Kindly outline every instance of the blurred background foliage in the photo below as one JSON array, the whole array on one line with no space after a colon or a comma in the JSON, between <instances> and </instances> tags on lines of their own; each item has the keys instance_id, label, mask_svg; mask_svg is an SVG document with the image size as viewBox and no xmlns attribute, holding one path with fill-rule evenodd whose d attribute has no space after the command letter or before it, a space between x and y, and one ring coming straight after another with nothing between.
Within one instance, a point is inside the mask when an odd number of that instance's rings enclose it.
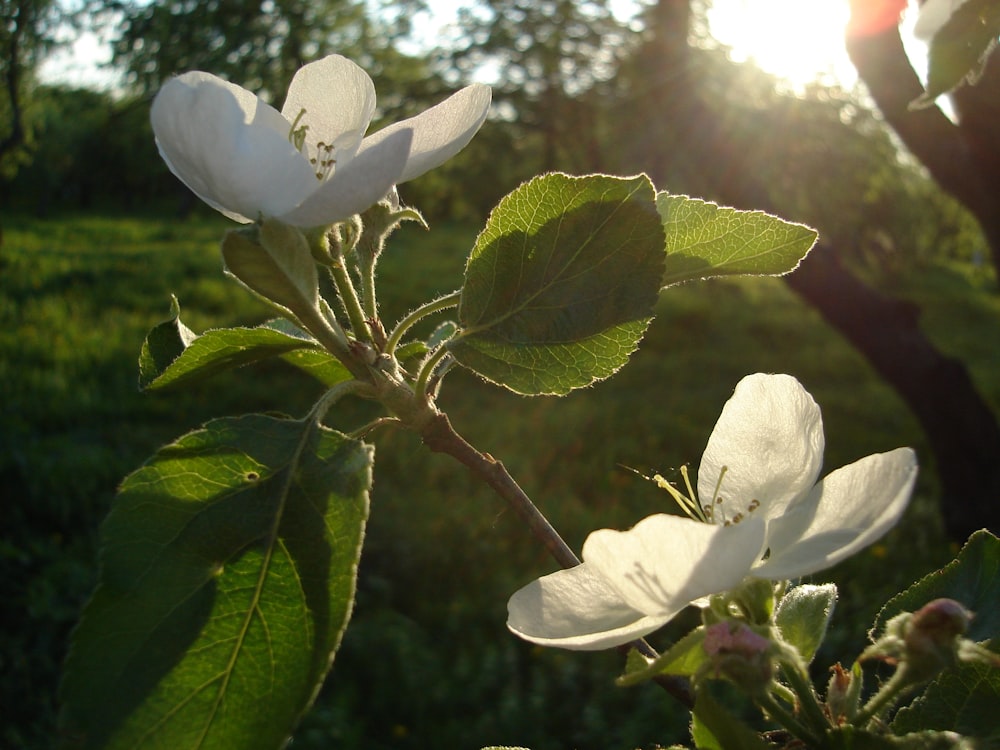
<instances>
[{"instance_id":1,"label":"blurred background foliage","mask_svg":"<svg viewBox=\"0 0 1000 750\"><path fill-rule=\"evenodd\" d=\"M457 33L431 50L417 49L409 35L418 0L300 2L296 0L56 3L3 0L0 120L0 487L5 498L0 553L0 748L53 748L59 670L69 631L94 583L99 526L119 481L158 446L214 416L272 409L302 414L318 387L278 363L237 372L182 392L144 397L136 389L136 358L144 332L166 315L173 293L192 329L262 321L268 312L221 276L217 242L227 223L199 205L159 160L148 122L149 101L164 78L190 68L210 70L265 94L277 104L295 68L333 50L357 59L375 78L384 122L416 113L471 77L495 81L494 116L459 157L401 190L403 199L425 213L434 232L405 227L390 244L379 276L386 320L393 322L418 303L459 286L465 257L487 213L502 195L542 170L650 172L660 188L731 203L751 192L759 206L816 226L852 275L922 312L922 331L935 346L968 369L990 416L1000 410L1000 356L994 343L1000 304L979 225L901 144L864 92L817 85L793 95L751 65L737 65L705 33L708 2L693 1L682 25L656 21L676 0L639 4L633 18L615 16L606 0L478 0L459 12ZM879 603L955 551L943 518L942 470L909 401L798 293L778 279L689 284L666 292L644 345L618 377L562 399L521 399L455 371L446 382L441 404L474 445L499 456L576 549L594 527L623 527L668 506L666 496L620 466L670 474L684 462L696 464L722 404L740 377L754 371L787 371L799 377L825 410L829 468L905 443L918 449L923 466L917 500L901 527L883 543L832 572L842 591L834 638L819 663L852 658ZM612 749L667 745L686 736L685 716L656 688L620 690L612 685L621 656L539 650L511 638L504 627L506 598L516 587L553 567L495 498L455 464L429 453L410 434L376 433L376 480L356 612L328 683L291 746L309 748L476 748L489 744ZM38 65L68 32L98 18L115 18L114 65L124 74L121 88L101 92L39 82ZM678 48L717 138L697 149L682 96L663 97L664 87L680 87ZM363 406L350 406L337 419L357 426L372 416ZM655 638L661 646L691 623L682 619Z\"/></svg>"}]
</instances>

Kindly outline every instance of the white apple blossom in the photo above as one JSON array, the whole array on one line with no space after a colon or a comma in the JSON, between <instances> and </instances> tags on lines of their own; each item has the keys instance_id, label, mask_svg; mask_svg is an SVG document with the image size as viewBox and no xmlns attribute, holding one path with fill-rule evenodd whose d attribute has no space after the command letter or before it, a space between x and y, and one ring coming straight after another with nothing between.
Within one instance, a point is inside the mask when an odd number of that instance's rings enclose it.
<instances>
[{"instance_id":1,"label":"white apple blossom","mask_svg":"<svg viewBox=\"0 0 1000 750\"><path fill-rule=\"evenodd\" d=\"M878 539L896 523L908 503L917 472L915 454L908 448L872 455L833 472L817 484L825 444L819 406L792 376L758 374L744 377L725 406L707 445L698 473L698 499L669 489L693 517L660 514L647 517L629 531L597 530L584 543L581 565L542 577L515 593L508 603L508 627L520 637L538 644L591 651L625 644L660 627L689 605L703 603L704 597L733 589L748 577L776 580L793 579L831 566Z\"/></svg>"},{"instance_id":2,"label":"white apple blossom","mask_svg":"<svg viewBox=\"0 0 1000 750\"><path fill-rule=\"evenodd\" d=\"M491 97L490 87L473 83L429 110L364 137L376 109L375 88L369 76L353 62L336 54L303 66L294 76L280 113L251 92L208 73L193 71L173 78L160 89L152 105L151 120L159 151L173 173L204 201L235 221L246 223L268 216L299 227L326 225L345 219L380 201L397 183L408 181L451 158L467 144L485 120Z\"/></svg>"},{"instance_id":3,"label":"white apple blossom","mask_svg":"<svg viewBox=\"0 0 1000 750\"><path fill-rule=\"evenodd\" d=\"M918 16L912 32L916 38L929 42L940 29L949 21L951 17L966 0L927 0L920 8Z\"/></svg>"}]
</instances>

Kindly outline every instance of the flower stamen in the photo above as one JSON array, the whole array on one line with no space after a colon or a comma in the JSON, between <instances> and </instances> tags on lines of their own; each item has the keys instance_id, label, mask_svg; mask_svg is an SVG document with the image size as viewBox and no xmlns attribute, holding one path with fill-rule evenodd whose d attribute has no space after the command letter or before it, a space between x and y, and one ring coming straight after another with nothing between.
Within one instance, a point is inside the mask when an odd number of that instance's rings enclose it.
<instances>
[{"instance_id":1,"label":"flower stamen","mask_svg":"<svg viewBox=\"0 0 1000 750\"><path fill-rule=\"evenodd\" d=\"M307 131L309 126L306 124L297 127L301 119L305 116L306 112L305 108L301 108L291 125L289 136L289 141L294 145L297 150L302 151L305 141Z\"/></svg>"},{"instance_id":2,"label":"flower stamen","mask_svg":"<svg viewBox=\"0 0 1000 750\"><path fill-rule=\"evenodd\" d=\"M317 155L309 160L316 170L316 178L322 181L328 177L332 171L336 163L336 159L333 155L335 148L333 143L328 144L322 141L317 143Z\"/></svg>"}]
</instances>

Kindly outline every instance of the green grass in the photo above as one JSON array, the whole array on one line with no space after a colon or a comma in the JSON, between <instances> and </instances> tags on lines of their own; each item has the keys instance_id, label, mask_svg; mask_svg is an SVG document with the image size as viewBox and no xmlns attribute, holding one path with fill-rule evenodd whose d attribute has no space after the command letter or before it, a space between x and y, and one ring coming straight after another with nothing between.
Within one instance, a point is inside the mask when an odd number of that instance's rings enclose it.
<instances>
[{"instance_id":1,"label":"green grass","mask_svg":"<svg viewBox=\"0 0 1000 750\"><path fill-rule=\"evenodd\" d=\"M0 268L0 482L8 498L0 548L0 589L6 609L1 630L0 746L41 749L52 745L56 681L70 628L94 582L98 526L120 479L160 445L214 416L272 409L302 414L320 390L304 376L277 363L236 371L184 392L139 395L136 360L145 332L166 316L175 293L185 322L196 331L217 325L257 323L269 316L265 307L223 276L216 243L227 225L222 219L67 217L44 223L4 216ZM516 587L554 567L497 499L450 459L430 454L409 434L388 430L376 434L376 479L356 612L328 684L295 740L295 747L381 748L478 747L490 744L521 744L535 748L628 748L683 739L685 719L656 688L619 690L610 683L621 663L618 655L569 653L532 648L511 638L504 626L506 598ZM440 404L472 444L500 458L574 548L597 526L624 527L667 506L668 496L619 466L666 472L686 462L696 466L719 411L740 376L757 371L788 372L798 377L825 410L828 470L872 452L909 444L926 457L926 442L911 414L862 359L777 279L688 284L666 292L641 349L617 377L562 398L517 398L458 370L446 378ZM884 599L945 559L932 470L924 469L908 518L879 545L831 573L842 589L830 654L843 659L860 650L870 618ZM986 397L1000 409L1000 360L993 342L1000 303L968 266L954 263L927 268L893 281L900 292L925 304L927 329L947 352L966 359ZM430 296L457 288L475 227L441 226L428 233L409 225L398 230L381 263L382 316L390 323ZM336 416L353 425L369 415L366 408L346 407ZM680 626L656 637L663 644Z\"/></svg>"}]
</instances>

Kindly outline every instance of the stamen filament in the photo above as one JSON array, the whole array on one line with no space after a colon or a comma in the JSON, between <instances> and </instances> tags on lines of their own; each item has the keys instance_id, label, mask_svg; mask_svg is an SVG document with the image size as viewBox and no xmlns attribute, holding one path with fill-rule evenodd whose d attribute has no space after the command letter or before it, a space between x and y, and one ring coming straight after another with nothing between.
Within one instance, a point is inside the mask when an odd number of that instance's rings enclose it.
<instances>
[{"instance_id":1,"label":"stamen filament","mask_svg":"<svg viewBox=\"0 0 1000 750\"><path fill-rule=\"evenodd\" d=\"M294 145L297 150L301 151L305 141L308 125L304 125L297 127L301 119L305 116L306 112L305 108L301 108L291 125L289 136L289 141Z\"/></svg>"}]
</instances>

